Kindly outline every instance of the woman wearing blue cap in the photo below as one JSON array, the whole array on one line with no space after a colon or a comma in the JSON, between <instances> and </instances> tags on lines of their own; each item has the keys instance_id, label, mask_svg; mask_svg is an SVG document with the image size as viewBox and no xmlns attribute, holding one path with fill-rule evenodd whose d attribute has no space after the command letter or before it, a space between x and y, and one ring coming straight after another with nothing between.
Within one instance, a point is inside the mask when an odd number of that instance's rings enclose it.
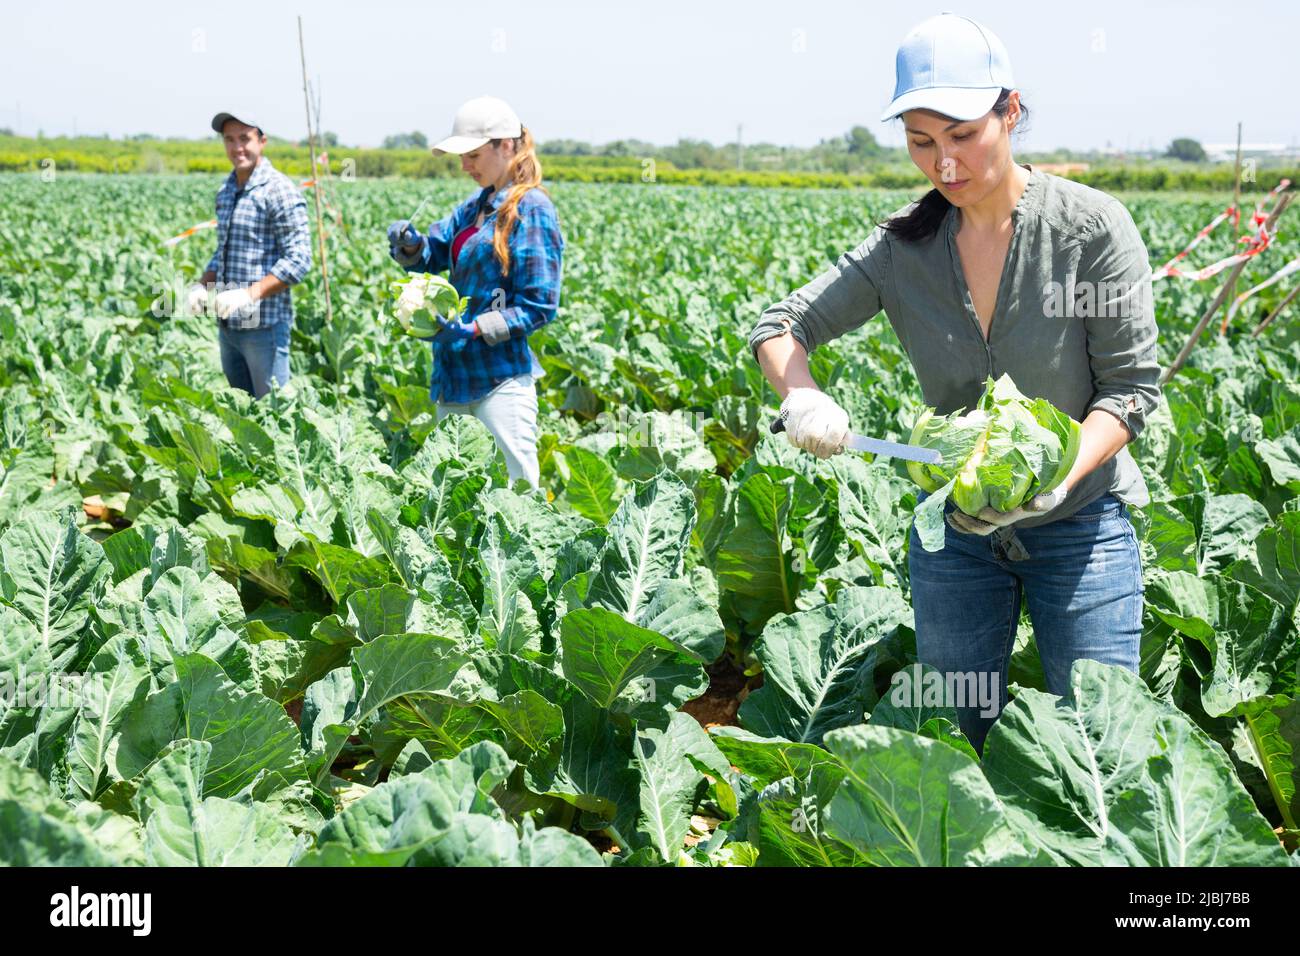
<instances>
[{"instance_id":1,"label":"woman wearing blue cap","mask_svg":"<svg viewBox=\"0 0 1300 956\"><path fill-rule=\"evenodd\" d=\"M1049 691L1067 695L1071 665L1082 657L1137 670L1143 603L1140 557L1126 506L1148 504L1148 488L1126 444L1139 434L1160 393L1148 255L1131 217L1121 202L1099 191L1014 163L1009 135L1025 115L1005 47L987 28L965 17L946 14L921 22L897 50L897 90L881 120L902 117L911 158L934 186L921 199L896 212L830 269L764 312L749 339L756 358L781 397L788 441L823 458L842 451L850 433L847 413L817 386L809 371L808 352L885 312L913 365L927 404L946 414L975 405L987 378L1008 374L1026 396L1045 398L1083 424L1076 464L1059 487L1006 514L987 508L975 519L949 506L944 548L929 553L911 531L909 569L919 659L945 673L948 685L996 687L997 701L954 701L962 728L978 749L1007 700L1007 675L1023 598L1030 615Z\"/></svg>"},{"instance_id":2,"label":"woman wearing blue cap","mask_svg":"<svg viewBox=\"0 0 1300 956\"><path fill-rule=\"evenodd\" d=\"M431 389L439 420L450 414L472 414L486 425L504 456L510 480L525 478L534 489L539 481L536 379L543 373L528 344L528 336L555 318L559 298L563 242L554 205L541 185L542 175L531 134L507 103L492 97L480 97L463 104L455 118L452 135L433 147L433 153L460 154L462 169L481 187L446 218L434 223L424 236L406 219L388 226L390 253L408 272L450 272L450 282L471 301L460 322L439 320L443 327L433 341L434 362Z\"/></svg>"}]
</instances>

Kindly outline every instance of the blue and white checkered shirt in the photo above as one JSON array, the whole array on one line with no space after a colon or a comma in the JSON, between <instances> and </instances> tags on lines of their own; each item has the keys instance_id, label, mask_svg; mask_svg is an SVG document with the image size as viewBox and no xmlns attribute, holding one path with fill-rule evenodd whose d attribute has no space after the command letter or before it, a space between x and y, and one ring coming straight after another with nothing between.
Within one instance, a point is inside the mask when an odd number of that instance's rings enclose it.
<instances>
[{"instance_id":1,"label":"blue and white checkered shirt","mask_svg":"<svg viewBox=\"0 0 1300 956\"><path fill-rule=\"evenodd\" d=\"M234 171L229 175L216 196L217 228L217 248L207 268L216 275L217 290L248 286L271 273L290 286L301 281L310 269L312 260L309 223L304 195L287 176L274 169L269 159L263 156L242 188L238 185ZM246 316L232 315L227 324L230 329L250 329L293 321L292 295L286 291L256 302Z\"/></svg>"},{"instance_id":2,"label":"blue and white checkered shirt","mask_svg":"<svg viewBox=\"0 0 1300 956\"><path fill-rule=\"evenodd\" d=\"M448 403L477 402L505 380L532 370L532 356L527 340L529 335L554 319L559 302L563 241L554 202L540 189L530 189L520 200L517 219L510 240L510 272L506 277L493 250L497 210L510 191L485 187L458 207L451 215L431 225L420 256L409 262L393 255L408 272L437 273L450 268L449 281L471 302L461 321L469 322L485 312L498 312L505 321L511 337L492 346L482 338L454 339L445 335L436 336L432 343L434 362L430 393L433 400ZM480 208L486 216L481 227L459 249L454 268L449 261L454 237L476 221Z\"/></svg>"}]
</instances>

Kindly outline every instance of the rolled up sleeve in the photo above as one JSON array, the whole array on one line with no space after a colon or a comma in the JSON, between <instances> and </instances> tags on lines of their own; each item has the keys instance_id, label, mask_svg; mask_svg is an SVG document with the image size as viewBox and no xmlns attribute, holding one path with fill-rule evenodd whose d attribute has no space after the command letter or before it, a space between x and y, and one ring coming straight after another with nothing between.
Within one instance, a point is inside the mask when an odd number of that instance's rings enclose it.
<instances>
[{"instance_id":1,"label":"rolled up sleeve","mask_svg":"<svg viewBox=\"0 0 1300 956\"><path fill-rule=\"evenodd\" d=\"M1161 392L1156 344L1157 336L1148 253L1130 213L1119 201L1111 202L1099 213L1082 249L1075 290L1076 311L1084 317L1094 393L1086 411L1102 408L1125 424L1132 440L1140 434L1150 413L1157 407Z\"/></svg>"},{"instance_id":2,"label":"rolled up sleeve","mask_svg":"<svg viewBox=\"0 0 1300 956\"><path fill-rule=\"evenodd\" d=\"M763 312L749 336L749 347L756 360L758 347L767 339L790 333L809 354L818 347L862 325L881 311L883 279L887 274L888 243L883 228L877 227L859 247L840 256L835 265Z\"/></svg>"},{"instance_id":3,"label":"rolled up sleeve","mask_svg":"<svg viewBox=\"0 0 1300 956\"><path fill-rule=\"evenodd\" d=\"M292 285L301 281L309 271L312 263L310 229L306 208L306 201L298 189L283 189L278 193L271 220L272 230L281 253L280 257L272 266L269 272L288 285Z\"/></svg>"}]
</instances>

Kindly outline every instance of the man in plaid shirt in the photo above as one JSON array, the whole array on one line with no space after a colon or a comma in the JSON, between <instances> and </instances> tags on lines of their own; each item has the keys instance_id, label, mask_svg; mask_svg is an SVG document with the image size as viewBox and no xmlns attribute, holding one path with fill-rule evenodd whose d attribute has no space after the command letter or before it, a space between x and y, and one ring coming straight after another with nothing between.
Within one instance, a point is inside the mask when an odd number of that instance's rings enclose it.
<instances>
[{"instance_id":1,"label":"man in plaid shirt","mask_svg":"<svg viewBox=\"0 0 1300 956\"><path fill-rule=\"evenodd\" d=\"M289 286L301 281L311 267L310 233L305 200L300 190L262 155L267 140L261 128L223 112L213 118L212 127L222 136L233 170L217 194L217 247L205 273L187 294L187 312L198 316L209 304L209 290L215 286L216 296L211 305L220 323L219 336L223 369L231 386L246 390L259 399L270 389L273 379L282 385L289 381L289 340L294 317Z\"/></svg>"}]
</instances>

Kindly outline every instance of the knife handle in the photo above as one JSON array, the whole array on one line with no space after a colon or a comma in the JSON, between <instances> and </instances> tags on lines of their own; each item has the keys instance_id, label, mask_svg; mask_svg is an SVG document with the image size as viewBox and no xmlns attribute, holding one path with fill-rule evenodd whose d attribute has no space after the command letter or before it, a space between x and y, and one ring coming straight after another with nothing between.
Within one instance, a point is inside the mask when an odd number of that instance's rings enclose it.
<instances>
[{"instance_id":1,"label":"knife handle","mask_svg":"<svg viewBox=\"0 0 1300 956\"><path fill-rule=\"evenodd\" d=\"M785 430L785 421L783 417L778 416L769 424L769 431L773 434L779 434Z\"/></svg>"}]
</instances>

